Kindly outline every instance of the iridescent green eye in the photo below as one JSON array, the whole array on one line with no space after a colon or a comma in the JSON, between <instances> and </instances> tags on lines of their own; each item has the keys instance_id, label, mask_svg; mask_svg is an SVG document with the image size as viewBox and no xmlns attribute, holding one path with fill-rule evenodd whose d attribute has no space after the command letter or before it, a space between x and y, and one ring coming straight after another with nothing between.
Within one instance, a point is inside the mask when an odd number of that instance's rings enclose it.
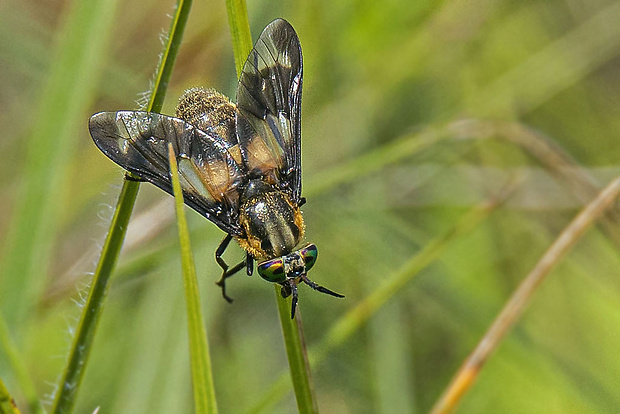
<instances>
[{"instance_id":1,"label":"iridescent green eye","mask_svg":"<svg viewBox=\"0 0 620 414\"><path fill-rule=\"evenodd\" d=\"M273 283L277 283L282 282L286 280L286 276L284 270L283 262L282 258L277 258L258 264L257 268L259 275L264 279L268 281Z\"/></svg>"},{"instance_id":2,"label":"iridescent green eye","mask_svg":"<svg viewBox=\"0 0 620 414\"><path fill-rule=\"evenodd\" d=\"M305 268L306 272L310 270L315 263L318 255L318 250L315 244L309 244L300 250L300 253L303 259L305 264Z\"/></svg>"}]
</instances>

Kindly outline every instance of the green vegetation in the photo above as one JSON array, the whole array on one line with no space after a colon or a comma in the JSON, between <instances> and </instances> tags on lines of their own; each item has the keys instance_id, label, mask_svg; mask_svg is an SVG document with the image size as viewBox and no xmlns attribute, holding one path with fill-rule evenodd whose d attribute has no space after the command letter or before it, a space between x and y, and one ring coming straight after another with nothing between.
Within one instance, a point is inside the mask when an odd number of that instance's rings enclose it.
<instances>
[{"instance_id":1,"label":"green vegetation","mask_svg":"<svg viewBox=\"0 0 620 414\"><path fill-rule=\"evenodd\" d=\"M303 177L307 239L321 250L311 279L347 296L341 301L300 286L300 307L317 405L321 413L428 413L515 291L572 220L620 173L617 64L620 48L620 2L503 1L379 2L345 0L292 3L250 2L247 9L253 39L275 17L287 18L298 31L304 52ZM147 3L106 1L41 4L21 1L0 13L0 123L3 129L0 222L0 379L22 413L40 412L39 399L49 411L67 358L119 194L124 174L94 147L87 131L87 120L94 111L137 108L136 99L150 88L164 46L159 36L170 28L171 1ZM620 212L611 209L558 260L526 301L526 306L459 403L456 413L573 413L614 412L620 405L620 335L616 327L620 321ZM73 412L147 413L192 412L194 405L181 262L173 199L147 183L142 185L112 279ZM234 276L226 286L235 303L227 304L215 283L221 273L213 255L224 233L192 210L186 209L209 344L217 404L221 413L291 413L296 406L273 288L259 277ZM184 88L210 86L234 98L237 65L232 51L247 48L247 37L240 28L233 48L227 10L241 3L232 1L193 4L161 112L171 114ZM242 259L242 251L234 246L224 255L230 264Z\"/></svg>"},{"instance_id":2,"label":"green vegetation","mask_svg":"<svg viewBox=\"0 0 620 414\"><path fill-rule=\"evenodd\" d=\"M194 399L194 409L197 414L217 414L217 407L208 344L204 323L204 317L202 313L193 254L191 247L189 232L185 214L183 197L176 158L173 148L172 143L168 143L169 156L168 156L175 202L183 271L183 282L185 291L190 349L190 361Z\"/></svg>"}]
</instances>

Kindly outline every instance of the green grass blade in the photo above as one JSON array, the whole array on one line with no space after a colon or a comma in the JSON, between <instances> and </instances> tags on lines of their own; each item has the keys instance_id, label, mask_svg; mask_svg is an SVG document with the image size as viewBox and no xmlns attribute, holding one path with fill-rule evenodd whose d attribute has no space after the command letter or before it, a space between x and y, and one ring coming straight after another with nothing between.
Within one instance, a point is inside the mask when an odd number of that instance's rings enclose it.
<instances>
[{"instance_id":1,"label":"green grass blade","mask_svg":"<svg viewBox=\"0 0 620 414\"><path fill-rule=\"evenodd\" d=\"M169 82L176 60L189 14L192 4L192 0L178 0L176 7L176 12L172 21L166 46L162 54L148 106L146 110L152 112L159 112L162 108Z\"/></svg>"},{"instance_id":2,"label":"green grass blade","mask_svg":"<svg viewBox=\"0 0 620 414\"><path fill-rule=\"evenodd\" d=\"M452 136L451 124L428 127L420 133L410 134L368 152L347 162L317 173L309 179L304 191L305 196L309 197L326 192L344 183L350 182L370 174L422 151Z\"/></svg>"},{"instance_id":3,"label":"green grass blade","mask_svg":"<svg viewBox=\"0 0 620 414\"><path fill-rule=\"evenodd\" d=\"M83 377L107 292L111 274L117 261L124 239L139 187L139 183L125 179L111 224L93 280L86 304L79 323L66 367L59 384L52 412L57 413L71 413ZM156 81L147 111L159 111L163 102L168 83L191 6L191 1L184 1L180 0L171 25L171 32L157 72Z\"/></svg>"},{"instance_id":4,"label":"green grass blade","mask_svg":"<svg viewBox=\"0 0 620 414\"><path fill-rule=\"evenodd\" d=\"M468 97L468 101L463 107L474 108L478 115L494 118L503 113L514 113L514 102L519 102L518 112L522 115L535 109L587 76L615 56L620 40L620 28L616 23L620 17L620 3L611 1L607 7L601 7L598 12L578 26L544 48L484 88Z\"/></svg>"},{"instance_id":5,"label":"green grass blade","mask_svg":"<svg viewBox=\"0 0 620 414\"><path fill-rule=\"evenodd\" d=\"M38 414L44 412L37 395L35 386L26 366L23 358L17 346L11 336L9 330L3 317L0 316L0 344L6 355L6 358L12 369L21 391L27 400L31 413ZM3 399L0 395L0 401Z\"/></svg>"},{"instance_id":6,"label":"green grass blade","mask_svg":"<svg viewBox=\"0 0 620 414\"><path fill-rule=\"evenodd\" d=\"M111 224L111 229L106 239L102 253L76 333L73 344L65 370L60 382L52 413L67 413L71 412L83 377L107 292L109 284L109 279L120 252L139 187L139 183L132 181L126 181L122 188Z\"/></svg>"},{"instance_id":7,"label":"green grass blade","mask_svg":"<svg viewBox=\"0 0 620 414\"><path fill-rule=\"evenodd\" d=\"M38 303L43 291L62 211L63 197L67 186L70 160L78 146L76 141L83 138L86 113L85 109L94 96L99 69L104 58L104 51L113 23L113 14L118 0L97 0L86 2L71 2L61 38L38 108L34 109L33 125L24 148L26 155L19 174L22 181L3 251L3 260L0 275L0 303L9 328L19 336L19 332L33 307Z\"/></svg>"},{"instance_id":8,"label":"green grass blade","mask_svg":"<svg viewBox=\"0 0 620 414\"><path fill-rule=\"evenodd\" d=\"M303 333L300 309L297 309L295 318L290 318L291 301L281 297L279 285L274 285L281 326L290 369L291 378L296 398L299 413L318 413L317 403L314 396L307 353Z\"/></svg>"},{"instance_id":9,"label":"green grass blade","mask_svg":"<svg viewBox=\"0 0 620 414\"><path fill-rule=\"evenodd\" d=\"M318 412L316 401L312 391L310 371L307 359L305 344L303 338L301 321L298 313L293 322L290 317L290 308L286 301L279 297L279 286L275 286L276 298L291 375L297 401L299 413L313 413ZM226 0L236 66L238 75L241 73L243 66L252 47L252 42L247 13L247 8L244 0Z\"/></svg>"},{"instance_id":10,"label":"green grass blade","mask_svg":"<svg viewBox=\"0 0 620 414\"><path fill-rule=\"evenodd\" d=\"M193 256L191 248L189 232L185 215L183 197L175 155L171 143L169 143L169 160L177 217L177 222L181 251L184 287L186 299L192 380L195 406L195 412L199 414L208 413L206 414L217 413L217 407L206 331L204 325L204 320L201 310L200 299Z\"/></svg>"},{"instance_id":11,"label":"green grass blade","mask_svg":"<svg viewBox=\"0 0 620 414\"><path fill-rule=\"evenodd\" d=\"M0 414L19 414L20 412L17 407L13 399L6 388L2 380L0 378Z\"/></svg>"},{"instance_id":12,"label":"green grass blade","mask_svg":"<svg viewBox=\"0 0 620 414\"><path fill-rule=\"evenodd\" d=\"M324 360L328 353L334 347L340 345L355 332L373 315L402 289L415 275L419 274L422 270L441 257L442 254L451 243L459 240L472 231L498 207L500 200L492 200L474 208L464 215L451 230L428 243L420 252L416 254L378 288L353 308L331 328L318 346L311 351L311 361L313 365Z\"/></svg>"},{"instance_id":13,"label":"green grass blade","mask_svg":"<svg viewBox=\"0 0 620 414\"><path fill-rule=\"evenodd\" d=\"M237 77L239 77L241 73L246 60L252 48L252 40L249 23L246 4L245 0L226 0L226 4L232 41Z\"/></svg>"}]
</instances>

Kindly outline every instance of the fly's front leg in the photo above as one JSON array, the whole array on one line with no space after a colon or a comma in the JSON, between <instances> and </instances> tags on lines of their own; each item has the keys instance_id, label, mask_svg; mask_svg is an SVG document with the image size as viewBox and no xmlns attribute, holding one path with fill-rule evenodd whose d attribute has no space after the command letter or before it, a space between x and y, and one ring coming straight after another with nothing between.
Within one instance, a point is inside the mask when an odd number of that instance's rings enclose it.
<instances>
[{"instance_id":1,"label":"fly's front leg","mask_svg":"<svg viewBox=\"0 0 620 414\"><path fill-rule=\"evenodd\" d=\"M229 267L222 257L222 256L229 244L232 239L232 235L228 234L222 241L217 249L215 253L215 257L216 261L222 269L223 271L222 275L216 284L221 287L223 296L230 304L234 300L226 295L226 286L225 279L233 275L242 269L246 266L246 260L244 260L233 267L230 270Z\"/></svg>"}]
</instances>

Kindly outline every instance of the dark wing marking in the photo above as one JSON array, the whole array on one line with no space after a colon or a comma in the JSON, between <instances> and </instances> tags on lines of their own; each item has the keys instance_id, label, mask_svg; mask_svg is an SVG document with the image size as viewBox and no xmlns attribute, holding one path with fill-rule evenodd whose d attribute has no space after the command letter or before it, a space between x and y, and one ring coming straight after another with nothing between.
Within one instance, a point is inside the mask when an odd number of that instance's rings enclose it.
<instances>
[{"instance_id":1,"label":"dark wing marking","mask_svg":"<svg viewBox=\"0 0 620 414\"><path fill-rule=\"evenodd\" d=\"M237 92L237 134L244 163L252 176L261 176L289 194L295 203L299 203L301 196L301 118L302 70L302 52L298 37L291 25L283 19L276 19L264 29L245 63L239 82Z\"/></svg>"},{"instance_id":2,"label":"dark wing marking","mask_svg":"<svg viewBox=\"0 0 620 414\"><path fill-rule=\"evenodd\" d=\"M98 113L92 116L89 123L90 133L95 143L104 154L125 169L150 182L168 193L173 194L169 172L168 155L168 142L172 143L177 159L185 203L229 234L238 235L243 233L238 223L239 203L239 192L248 178L244 167L236 162L233 155L235 149L225 140L213 134L202 131L180 119L159 114L146 112L119 111Z\"/></svg>"}]
</instances>

